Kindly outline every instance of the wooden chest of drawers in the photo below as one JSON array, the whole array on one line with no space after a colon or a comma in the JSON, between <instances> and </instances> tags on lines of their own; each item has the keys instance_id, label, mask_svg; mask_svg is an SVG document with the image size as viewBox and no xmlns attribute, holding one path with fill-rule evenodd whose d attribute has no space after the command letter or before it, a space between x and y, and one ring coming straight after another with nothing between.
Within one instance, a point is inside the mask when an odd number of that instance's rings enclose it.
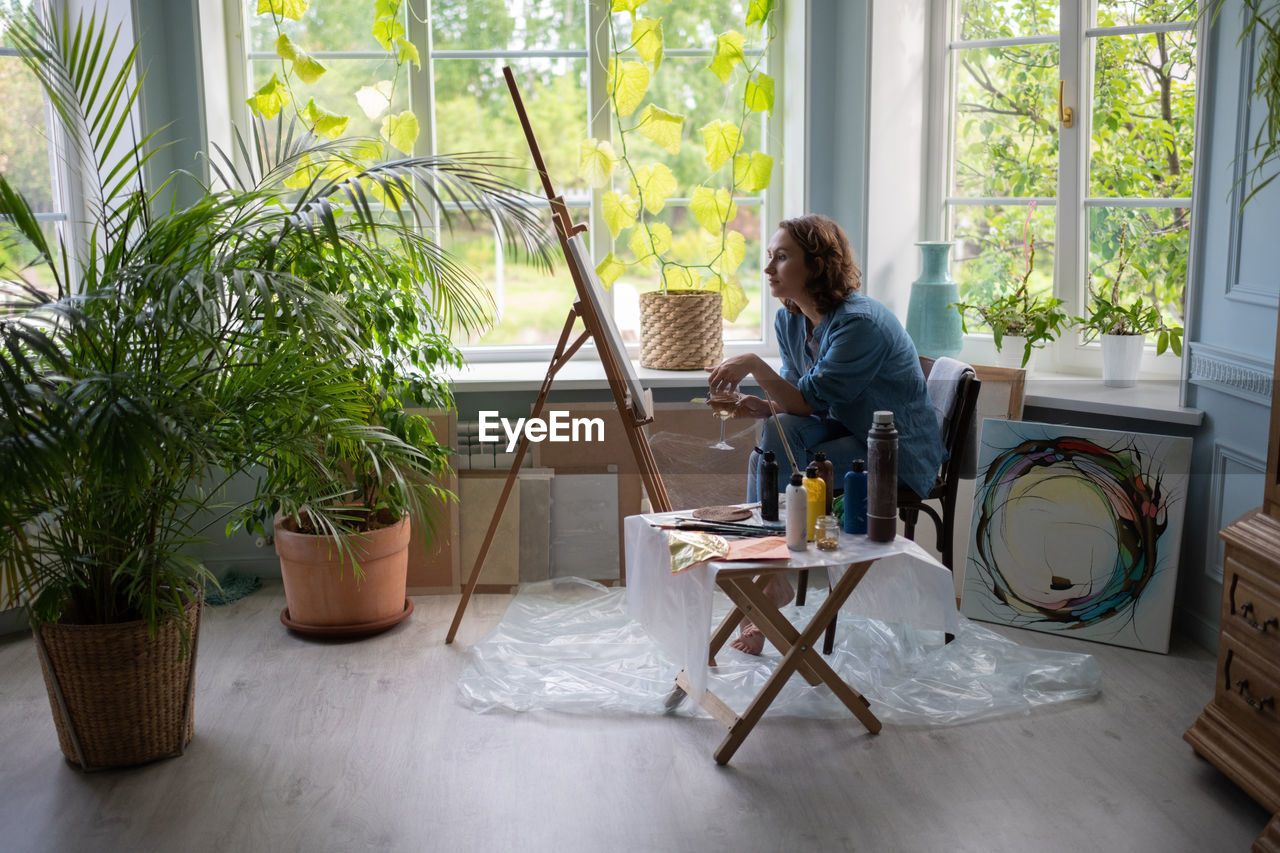
<instances>
[{"instance_id":1,"label":"wooden chest of drawers","mask_svg":"<svg viewBox=\"0 0 1280 853\"><path fill-rule=\"evenodd\" d=\"M1199 754L1219 768L1246 792L1273 813L1280 812L1280 684L1280 522L1258 510L1244 516L1219 533L1226 542L1218 659L1214 697L1184 737ZM1254 844L1254 851L1280 851L1280 814L1274 817Z\"/></svg>"}]
</instances>

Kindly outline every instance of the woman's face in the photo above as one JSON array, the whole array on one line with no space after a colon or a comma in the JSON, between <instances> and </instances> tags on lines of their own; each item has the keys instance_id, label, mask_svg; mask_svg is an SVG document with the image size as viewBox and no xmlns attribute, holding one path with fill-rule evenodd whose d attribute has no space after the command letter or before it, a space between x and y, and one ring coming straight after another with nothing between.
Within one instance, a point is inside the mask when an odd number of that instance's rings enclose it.
<instances>
[{"instance_id":1,"label":"woman's face","mask_svg":"<svg viewBox=\"0 0 1280 853\"><path fill-rule=\"evenodd\" d=\"M772 295L778 299L789 299L795 301L806 296L805 286L809 278L809 272L805 263L803 251L788 231L780 228L775 232L768 246L768 262L763 270Z\"/></svg>"}]
</instances>

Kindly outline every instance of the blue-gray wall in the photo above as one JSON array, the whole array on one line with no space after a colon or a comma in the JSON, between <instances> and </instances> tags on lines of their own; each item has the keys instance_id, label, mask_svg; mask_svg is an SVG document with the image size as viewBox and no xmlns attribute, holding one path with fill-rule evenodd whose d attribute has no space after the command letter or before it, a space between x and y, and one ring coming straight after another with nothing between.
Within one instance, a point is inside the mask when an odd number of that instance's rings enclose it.
<instances>
[{"instance_id":1,"label":"blue-gray wall","mask_svg":"<svg viewBox=\"0 0 1280 853\"><path fill-rule=\"evenodd\" d=\"M1197 195L1194 209L1188 339L1189 404L1205 411L1205 421L1196 442L1188 510L1188 534L1179 586L1179 602L1187 621L1184 625L1200 639L1212 641L1216 633L1222 581L1222 547L1216 531L1262 501L1280 280L1280 184L1273 184L1241 210L1243 170L1253 163L1247 150L1265 113L1260 103L1249 100L1255 65L1254 43L1239 44L1243 10L1240 0L1229 0L1207 39L1200 104L1202 136L1197 149Z\"/></svg>"}]
</instances>

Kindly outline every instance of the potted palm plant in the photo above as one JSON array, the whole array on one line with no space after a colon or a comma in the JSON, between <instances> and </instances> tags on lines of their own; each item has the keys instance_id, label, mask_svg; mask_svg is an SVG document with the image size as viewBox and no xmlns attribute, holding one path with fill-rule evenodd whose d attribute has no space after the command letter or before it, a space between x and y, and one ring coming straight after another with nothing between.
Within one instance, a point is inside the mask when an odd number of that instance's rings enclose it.
<instances>
[{"instance_id":1,"label":"potted palm plant","mask_svg":"<svg viewBox=\"0 0 1280 853\"><path fill-rule=\"evenodd\" d=\"M1027 367L1035 351L1058 338L1069 317L1061 307L1063 300L1052 296L1036 296L1030 292L1028 284L1033 270L1034 240L1028 242L1026 268L1017 286L982 302L954 304L961 311L963 331L968 334L967 314L974 316L991 329L999 360L1010 366ZM1006 345L1010 355L1005 357Z\"/></svg>"},{"instance_id":2,"label":"potted palm plant","mask_svg":"<svg viewBox=\"0 0 1280 853\"><path fill-rule=\"evenodd\" d=\"M262 505L300 512L335 528L344 494L317 492L365 466L379 472L388 494L421 512L422 481L439 468L442 452L419 435L386 391L403 389L423 399L444 380L391 370L392 362L431 363L435 351L450 357L446 333L464 275L434 244L409 229L420 186L457 188L528 237L536 232L483 162L417 159L370 165L339 145L284 131L241 173L222 162L223 188L208 187L191 206L176 210L140 182L156 139L129 134L138 87L128 81L134 57L97 18L75 22L28 13L8 24L7 35L46 92L71 147L67 162L89 164L82 177L89 234L83 246L50 242L26 199L0 174L0 282L10 294L0 318L0 565L7 597L28 608L63 754L84 769L140 763L181 753L193 732L194 675L202 588L212 579L188 548L205 536L209 506L221 483L268 465L257 496ZM403 341L358 306L377 302L394 318L423 306L397 297L410 276L428 283L427 331L409 356L386 343L384 361L370 340ZM393 265L377 242L385 236L401 241ZM361 281L380 267L398 278ZM299 189L296 178L304 167L317 169ZM343 290L359 280L369 289L356 294Z\"/></svg>"},{"instance_id":3,"label":"potted palm plant","mask_svg":"<svg viewBox=\"0 0 1280 853\"><path fill-rule=\"evenodd\" d=\"M1156 355L1171 349L1175 355L1181 356L1183 330L1182 326L1167 322L1160 308L1139 295L1126 302L1121 295L1121 282L1128 266L1131 249L1126 240L1126 229L1121 227L1116 270L1100 291L1093 288L1092 276L1088 288L1088 301L1086 315L1074 319L1084 332L1086 342L1096 339L1101 341L1104 385L1115 387L1129 387L1136 384L1147 336L1156 335Z\"/></svg>"}]
</instances>

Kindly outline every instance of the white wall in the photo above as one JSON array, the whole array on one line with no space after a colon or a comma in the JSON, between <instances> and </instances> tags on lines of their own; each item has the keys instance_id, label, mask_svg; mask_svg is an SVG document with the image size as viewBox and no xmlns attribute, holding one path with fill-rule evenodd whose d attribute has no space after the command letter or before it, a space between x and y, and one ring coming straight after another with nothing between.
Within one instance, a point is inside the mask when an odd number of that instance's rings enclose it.
<instances>
[{"instance_id":1,"label":"white wall","mask_svg":"<svg viewBox=\"0 0 1280 853\"><path fill-rule=\"evenodd\" d=\"M870 121L867 135L869 152L867 240L864 261L866 291L887 305L905 322L910 286L919 273L919 253L914 243L924 237L921 210L925 172L925 114L927 83L925 54L928 0L899 0L875 3L872 16Z\"/></svg>"}]
</instances>

